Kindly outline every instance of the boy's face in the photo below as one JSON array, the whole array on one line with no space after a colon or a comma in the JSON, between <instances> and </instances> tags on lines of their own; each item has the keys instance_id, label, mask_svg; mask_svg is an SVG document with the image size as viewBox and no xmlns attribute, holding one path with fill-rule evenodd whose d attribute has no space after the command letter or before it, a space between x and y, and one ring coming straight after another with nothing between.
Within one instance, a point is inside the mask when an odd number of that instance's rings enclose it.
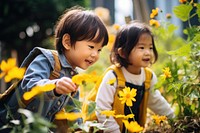
<instances>
[{"instance_id":1,"label":"boy's face","mask_svg":"<svg viewBox=\"0 0 200 133\"><path fill-rule=\"evenodd\" d=\"M64 53L67 60L73 68L78 67L85 70L86 69L90 66L94 64L99 58L99 55L102 48L102 43L103 41L99 43L95 43L91 41L85 40L81 40L83 41L78 41L72 46L73 45L68 45L68 46Z\"/></svg>"}]
</instances>

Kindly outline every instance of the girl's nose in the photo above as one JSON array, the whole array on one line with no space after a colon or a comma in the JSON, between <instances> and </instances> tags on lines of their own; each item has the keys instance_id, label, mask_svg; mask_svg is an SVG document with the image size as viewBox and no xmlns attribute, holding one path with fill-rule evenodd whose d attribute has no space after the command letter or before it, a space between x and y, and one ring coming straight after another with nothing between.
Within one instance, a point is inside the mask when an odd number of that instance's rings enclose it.
<instances>
[{"instance_id":1,"label":"girl's nose","mask_svg":"<svg viewBox=\"0 0 200 133\"><path fill-rule=\"evenodd\" d=\"M146 49L145 52L146 55L150 55L151 51L150 49Z\"/></svg>"}]
</instances>

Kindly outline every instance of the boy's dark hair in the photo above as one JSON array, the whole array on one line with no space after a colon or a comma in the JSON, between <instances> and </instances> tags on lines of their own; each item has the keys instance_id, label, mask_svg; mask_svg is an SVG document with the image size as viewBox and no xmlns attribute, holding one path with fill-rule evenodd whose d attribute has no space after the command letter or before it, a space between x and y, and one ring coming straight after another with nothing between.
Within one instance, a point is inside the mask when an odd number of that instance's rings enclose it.
<instances>
[{"instance_id":1,"label":"boy's dark hair","mask_svg":"<svg viewBox=\"0 0 200 133\"><path fill-rule=\"evenodd\" d=\"M154 57L154 62L151 63L155 63L158 57L158 54L155 46L154 39L153 35L149 27L143 23L141 23L136 21L122 27L117 34L113 47L111 52L110 59L111 63L120 65L121 66L128 67L129 64L130 66L129 60L128 58L130 53L134 47L135 47L138 42L140 37L143 33L147 33L148 34L152 37L152 41ZM122 58L118 53L118 48L122 48L122 51L124 51L125 57L126 58Z\"/></svg>"},{"instance_id":2,"label":"boy's dark hair","mask_svg":"<svg viewBox=\"0 0 200 133\"><path fill-rule=\"evenodd\" d=\"M62 53L64 49L63 45L62 44L62 38L65 33L69 34L70 36L71 45L73 46L76 42L77 41L87 40L91 41L91 40L96 43L98 43L102 41L103 39L103 43L102 46L105 46L108 42L108 34L107 30L105 26L98 16L94 14L95 13L89 10L85 10L84 8L80 7L74 7L64 11L66 12L62 15L55 28L55 46L59 53Z\"/></svg>"}]
</instances>

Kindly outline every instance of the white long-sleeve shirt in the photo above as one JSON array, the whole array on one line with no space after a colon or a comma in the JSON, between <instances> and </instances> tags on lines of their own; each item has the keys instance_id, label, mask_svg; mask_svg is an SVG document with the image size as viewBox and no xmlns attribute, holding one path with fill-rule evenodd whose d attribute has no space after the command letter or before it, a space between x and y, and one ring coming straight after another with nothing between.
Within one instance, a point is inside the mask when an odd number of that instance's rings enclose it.
<instances>
[{"instance_id":1,"label":"white long-sleeve shirt","mask_svg":"<svg viewBox=\"0 0 200 133\"><path fill-rule=\"evenodd\" d=\"M102 110L113 110L112 107L114 101L114 97L116 90L117 85L117 81L115 81L114 85L109 85L107 82L111 79L117 78L116 77L111 69L105 75L99 87L96 99L96 103L97 107L98 108ZM151 82L149 97L148 104L147 106L155 113L160 115L164 115L170 118L174 117L174 113L167 101L165 99L158 90L153 90L153 87L157 81L157 78L154 72L153 71L153 76ZM140 86L144 83L145 79L145 73L144 68L141 69L141 73L138 75L133 74L128 72L124 67L122 67L122 71L124 75L126 82L128 82L136 85L140 85ZM109 117L109 118L105 125L108 130L105 130L104 133L120 133L119 125L117 123L113 117ZM106 117L104 115L100 115L97 111L96 114L99 122L102 123L106 120Z\"/></svg>"}]
</instances>

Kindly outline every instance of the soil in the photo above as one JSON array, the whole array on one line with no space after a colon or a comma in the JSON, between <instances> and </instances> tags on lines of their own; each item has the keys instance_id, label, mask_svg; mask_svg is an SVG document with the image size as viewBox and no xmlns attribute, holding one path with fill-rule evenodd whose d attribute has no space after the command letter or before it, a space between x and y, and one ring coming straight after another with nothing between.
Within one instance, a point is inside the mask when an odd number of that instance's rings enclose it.
<instances>
[{"instance_id":1,"label":"soil","mask_svg":"<svg viewBox=\"0 0 200 133\"><path fill-rule=\"evenodd\" d=\"M152 124L151 122L148 123L145 133L200 133L200 117L195 117L197 118L193 117L193 118L189 116L185 116L184 118L175 120L170 122L170 124L166 121L167 122L163 122L158 126L154 124L156 123Z\"/></svg>"}]
</instances>

